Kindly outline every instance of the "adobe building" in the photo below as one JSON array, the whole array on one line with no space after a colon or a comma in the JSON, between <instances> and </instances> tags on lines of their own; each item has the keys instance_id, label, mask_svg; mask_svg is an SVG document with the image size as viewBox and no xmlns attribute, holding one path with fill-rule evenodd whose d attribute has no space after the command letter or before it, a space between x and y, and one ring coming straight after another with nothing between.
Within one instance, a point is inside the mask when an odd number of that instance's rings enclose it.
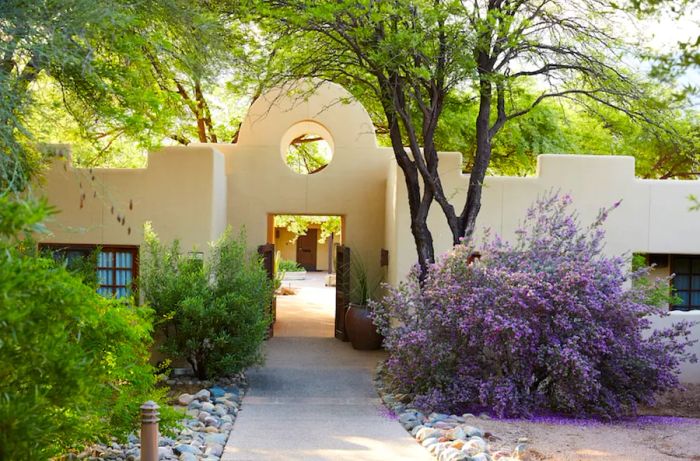
<instances>
[{"instance_id":1,"label":"adobe building","mask_svg":"<svg viewBox=\"0 0 700 461\"><path fill-rule=\"evenodd\" d=\"M372 122L366 110L338 85L325 84L305 99L275 90L257 99L243 123L237 144L205 144L165 148L149 154L146 169L76 169L71 165L69 153L58 159L46 176L44 191L50 203L60 210L49 225L51 233L41 243L77 252L99 245L104 247L99 269L105 294L126 295L138 271L138 251L143 241L143 226L148 220L163 241L180 239L182 249L198 255L230 225L235 231L244 227L250 246L276 242L274 215L336 215L342 217L342 242L364 261L368 271L395 285L406 275L416 259L404 182L390 148L378 147ZM647 253L658 264L655 275L678 274L674 282L684 304L674 307L669 317L654 320L659 327L678 319L700 320L700 211L690 211L689 195L700 196L700 181L646 180L635 178L633 157L570 155L541 155L534 177L487 177L477 229L489 228L510 239L528 207L542 194L557 190L571 195L583 223L592 221L600 209L622 200L605 225L607 236L606 253ZM312 174L298 174L283 161L292 140L306 134L324 138L332 151L332 161ZM444 188L454 203L464 202L469 176L463 173L460 153L440 153L440 170ZM438 206L431 207L430 224L438 253L451 248L451 234ZM700 382L700 365L685 364L682 380ZM318 256L320 269L328 269L328 260ZM695 328L696 338L700 338L700 326Z\"/></svg>"}]
</instances>

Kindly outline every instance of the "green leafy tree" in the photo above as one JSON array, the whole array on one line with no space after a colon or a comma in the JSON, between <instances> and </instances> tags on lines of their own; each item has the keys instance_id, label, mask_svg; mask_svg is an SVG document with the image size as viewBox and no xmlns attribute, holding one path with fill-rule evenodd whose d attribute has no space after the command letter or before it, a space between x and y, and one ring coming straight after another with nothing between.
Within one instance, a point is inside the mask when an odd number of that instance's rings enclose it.
<instances>
[{"instance_id":1,"label":"green leafy tree","mask_svg":"<svg viewBox=\"0 0 700 461\"><path fill-rule=\"evenodd\" d=\"M154 232L147 225L145 234L146 246L142 261L140 285L149 304L155 309L158 325L166 335L162 349L171 360L186 360L200 379L230 375L263 361L262 347L270 322L268 311L273 295L273 282L269 280L258 255L247 250L244 233L236 237L229 230L213 245L208 259L204 261L182 255L177 240L168 246L161 243Z\"/></svg>"},{"instance_id":2,"label":"green leafy tree","mask_svg":"<svg viewBox=\"0 0 700 461\"><path fill-rule=\"evenodd\" d=\"M655 108L647 106L643 111L631 103L641 100L645 87L632 75L619 67L618 58L628 44L615 31L616 24L608 3L602 0L550 1L489 0L471 2L402 0L391 2L276 0L248 0L229 4L250 6L254 17L267 32L278 60L269 73L271 85L307 77L340 82L362 100L374 99L380 108L395 157L406 181L412 230L421 267L425 269L434 259L433 238L426 222L431 205L436 202L446 218L455 244L472 237L481 204L482 185L491 160L495 140L505 126L530 113L545 102L555 98L583 104L593 101L622 112L630 117L655 124ZM439 176L436 136L448 99L463 88L473 95L477 108L472 117L464 119L464 125L474 125L475 147L466 201L461 204L452 204ZM537 94L531 98L521 97L521 81L537 81Z\"/></svg>"}]
</instances>

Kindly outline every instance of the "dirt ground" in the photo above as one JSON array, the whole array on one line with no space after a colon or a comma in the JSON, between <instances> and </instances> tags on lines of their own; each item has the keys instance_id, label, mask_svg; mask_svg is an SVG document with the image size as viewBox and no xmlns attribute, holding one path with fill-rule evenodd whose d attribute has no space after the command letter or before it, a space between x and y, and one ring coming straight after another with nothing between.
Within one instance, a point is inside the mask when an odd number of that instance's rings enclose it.
<instances>
[{"instance_id":1,"label":"dirt ground","mask_svg":"<svg viewBox=\"0 0 700 461\"><path fill-rule=\"evenodd\" d=\"M634 421L611 423L543 418L535 421L470 418L467 423L481 428L493 435L490 441L491 447L512 449L520 438L527 438L529 447L526 458L530 461L554 460L559 461L648 461L685 460L700 461L700 384L686 386L686 390L669 393L659 398L657 405L640 409L642 416Z\"/></svg>"}]
</instances>

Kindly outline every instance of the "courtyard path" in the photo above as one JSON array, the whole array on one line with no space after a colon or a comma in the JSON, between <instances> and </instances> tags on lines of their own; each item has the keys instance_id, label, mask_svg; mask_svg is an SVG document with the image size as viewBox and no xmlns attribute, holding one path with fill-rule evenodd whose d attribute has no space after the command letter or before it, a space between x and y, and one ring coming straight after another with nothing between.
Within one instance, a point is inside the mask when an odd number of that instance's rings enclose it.
<instances>
[{"instance_id":1,"label":"courtyard path","mask_svg":"<svg viewBox=\"0 0 700 461\"><path fill-rule=\"evenodd\" d=\"M333 339L333 321L334 289L323 287L321 274L311 274L311 280L304 282L295 296L278 296L275 337L266 343L267 360L265 366L249 373L250 386L221 461L293 460L376 461L404 460L431 461L433 457L403 430L398 422L387 417L372 385L373 371L384 353L355 351L349 344Z\"/></svg>"}]
</instances>

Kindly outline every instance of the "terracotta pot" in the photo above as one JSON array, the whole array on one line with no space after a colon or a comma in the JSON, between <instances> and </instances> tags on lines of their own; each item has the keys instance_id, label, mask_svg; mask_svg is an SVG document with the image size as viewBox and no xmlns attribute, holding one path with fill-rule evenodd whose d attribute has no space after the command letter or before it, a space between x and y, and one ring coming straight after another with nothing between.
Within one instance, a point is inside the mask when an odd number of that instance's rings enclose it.
<instances>
[{"instance_id":1,"label":"terracotta pot","mask_svg":"<svg viewBox=\"0 0 700 461\"><path fill-rule=\"evenodd\" d=\"M375 350L381 348L383 337L377 331L375 326L370 318L368 309L364 306L354 304L350 304L345 316L345 325L347 334L354 349L361 350Z\"/></svg>"}]
</instances>

